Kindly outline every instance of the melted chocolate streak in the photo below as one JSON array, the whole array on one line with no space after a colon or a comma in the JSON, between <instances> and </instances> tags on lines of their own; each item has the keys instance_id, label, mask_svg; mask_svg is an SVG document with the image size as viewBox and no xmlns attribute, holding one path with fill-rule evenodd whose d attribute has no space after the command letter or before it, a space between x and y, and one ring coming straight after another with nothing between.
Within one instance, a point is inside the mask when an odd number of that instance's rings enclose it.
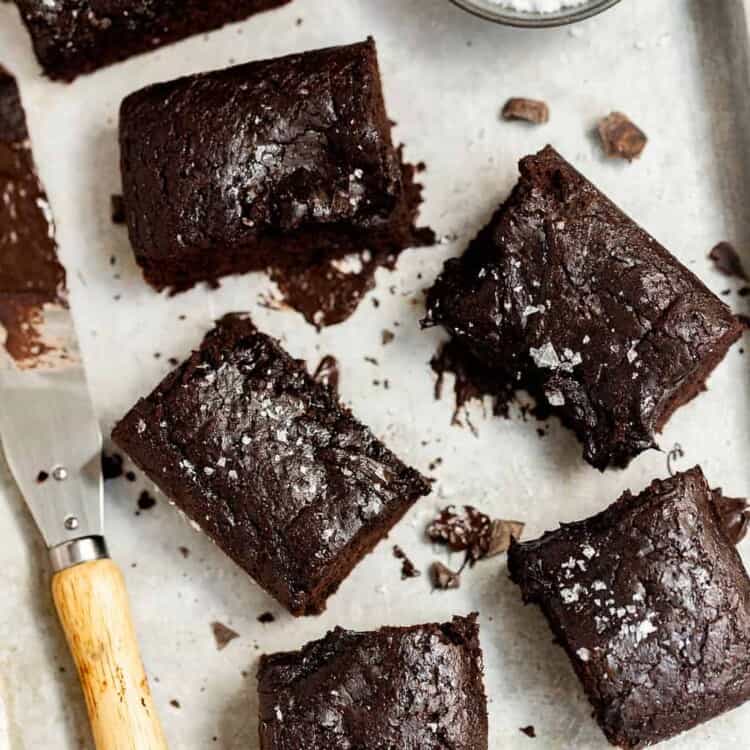
<instances>
[{"instance_id":1,"label":"melted chocolate streak","mask_svg":"<svg viewBox=\"0 0 750 750\"><path fill-rule=\"evenodd\" d=\"M50 350L41 339L41 325L44 319L43 311L45 304L65 304L65 272L58 260L54 231L46 196L36 173L33 157L29 144L24 112L15 79L0 66L0 324L5 332L4 346L12 358L27 367L33 365L36 358Z\"/></svg>"}]
</instances>

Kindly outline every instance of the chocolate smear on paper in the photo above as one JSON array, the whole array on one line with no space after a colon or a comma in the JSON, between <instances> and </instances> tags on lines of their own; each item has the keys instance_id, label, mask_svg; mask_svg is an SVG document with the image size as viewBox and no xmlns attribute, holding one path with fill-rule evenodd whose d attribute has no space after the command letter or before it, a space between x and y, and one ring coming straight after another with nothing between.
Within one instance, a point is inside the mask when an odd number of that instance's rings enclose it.
<instances>
[{"instance_id":1,"label":"chocolate smear on paper","mask_svg":"<svg viewBox=\"0 0 750 750\"><path fill-rule=\"evenodd\" d=\"M47 198L37 174L26 126L25 115L15 79L0 65L0 328L0 343L21 368L36 367L45 355L53 352L50 345L43 340L44 312L47 305L66 307L65 272L58 260L54 226Z\"/></svg>"}]
</instances>

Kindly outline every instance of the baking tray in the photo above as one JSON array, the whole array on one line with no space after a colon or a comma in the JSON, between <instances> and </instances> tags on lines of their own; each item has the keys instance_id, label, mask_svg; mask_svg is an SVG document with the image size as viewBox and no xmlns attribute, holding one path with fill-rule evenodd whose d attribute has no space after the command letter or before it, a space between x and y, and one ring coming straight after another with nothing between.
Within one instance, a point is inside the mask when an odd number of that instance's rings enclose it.
<instances>
[{"instance_id":1,"label":"baking tray","mask_svg":"<svg viewBox=\"0 0 750 750\"><path fill-rule=\"evenodd\" d=\"M528 31L496 27L464 13L445 0L297 0L284 9L129 61L63 87L42 79L13 7L0 7L0 58L20 79L37 160L53 206L92 391L104 431L168 371L168 357L184 357L215 319L228 310L251 310L261 328L281 338L292 353L314 363L329 352L341 359L343 397L400 455L437 479L434 496L419 503L386 541L353 572L321 618L294 620L164 502L136 517L136 496L146 483L109 482L106 489L107 534L115 557L125 569L144 657L172 749L257 749L255 666L260 652L294 648L337 625L360 629L448 618L454 614L480 610L491 727L490 747L592 750L607 747L567 660L536 608L524 608L500 558L478 564L455 592L432 593L426 576L402 582L390 545L400 544L424 572L434 558L454 563L423 540L423 528L437 508L450 502L475 504L493 515L526 521L528 537L599 510L627 488L639 489L667 471L663 453L645 453L626 470L599 473L582 462L578 442L553 420L542 439L533 420L490 418L477 403L469 412L478 434L450 425L453 402L433 400L434 377L427 364L442 336L439 331L419 332L423 293L447 257L458 254L513 186L518 158L551 142L713 288L738 307L737 285L715 273L705 256L716 241L731 240L749 257L747 24L740 0L627 0L601 16L569 29ZM347 323L318 334L293 312L268 310L258 300L273 288L263 274L229 279L215 292L200 288L170 299L146 288L133 261L125 231L110 222L109 195L119 190L116 112L123 96L144 84L241 61L361 39L369 33L378 40L389 109L410 160L427 162L424 218L443 238L442 245L404 254L395 273L379 272L377 286ZM0 474L0 748L10 750L75 750L91 748L83 700L50 603L45 550L4 467ZM734 496L750 493L750 351L742 356L738 345L711 379L709 391L676 414L660 441L663 447L684 446L680 469L700 461L709 479ZM596 119L615 108L627 112L651 138L642 160L631 165L604 160L592 133ZM693 749L746 744L750 731L750 705L663 746ZM542 97L551 104L551 122L539 128L499 121L499 108L510 95ZM242 636L218 653L209 624L218 619ZM277 622L263 626L255 618L269 610ZM397 333L391 345L381 346L382 329ZM534 741L518 731L531 723L538 731Z\"/></svg>"}]
</instances>

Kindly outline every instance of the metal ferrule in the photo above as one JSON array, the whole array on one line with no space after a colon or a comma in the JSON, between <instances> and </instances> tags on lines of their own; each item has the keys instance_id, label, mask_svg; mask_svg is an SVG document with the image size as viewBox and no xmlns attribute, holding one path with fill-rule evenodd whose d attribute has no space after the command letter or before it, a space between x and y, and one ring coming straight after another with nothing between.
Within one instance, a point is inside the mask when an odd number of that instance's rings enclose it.
<instances>
[{"instance_id":1,"label":"metal ferrule","mask_svg":"<svg viewBox=\"0 0 750 750\"><path fill-rule=\"evenodd\" d=\"M100 536L90 536L69 541L54 547L49 550L52 566L55 573L80 564L110 557L104 537Z\"/></svg>"}]
</instances>

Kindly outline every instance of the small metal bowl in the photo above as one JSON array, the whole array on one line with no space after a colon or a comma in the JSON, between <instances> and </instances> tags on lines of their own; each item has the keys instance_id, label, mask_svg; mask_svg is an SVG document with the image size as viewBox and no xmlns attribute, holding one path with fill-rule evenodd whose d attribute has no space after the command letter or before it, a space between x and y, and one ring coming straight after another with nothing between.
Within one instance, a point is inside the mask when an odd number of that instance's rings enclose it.
<instances>
[{"instance_id":1,"label":"small metal bowl","mask_svg":"<svg viewBox=\"0 0 750 750\"><path fill-rule=\"evenodd\" d=\"M477 16L497 23L519 27L538 28L560 26L584 20L602 12L617 4L621 0L590 0L584 4L549 13L539 13L514 10L500 6L488 0L450 0L457 6Z\"/></svg>"}]
</instances>

